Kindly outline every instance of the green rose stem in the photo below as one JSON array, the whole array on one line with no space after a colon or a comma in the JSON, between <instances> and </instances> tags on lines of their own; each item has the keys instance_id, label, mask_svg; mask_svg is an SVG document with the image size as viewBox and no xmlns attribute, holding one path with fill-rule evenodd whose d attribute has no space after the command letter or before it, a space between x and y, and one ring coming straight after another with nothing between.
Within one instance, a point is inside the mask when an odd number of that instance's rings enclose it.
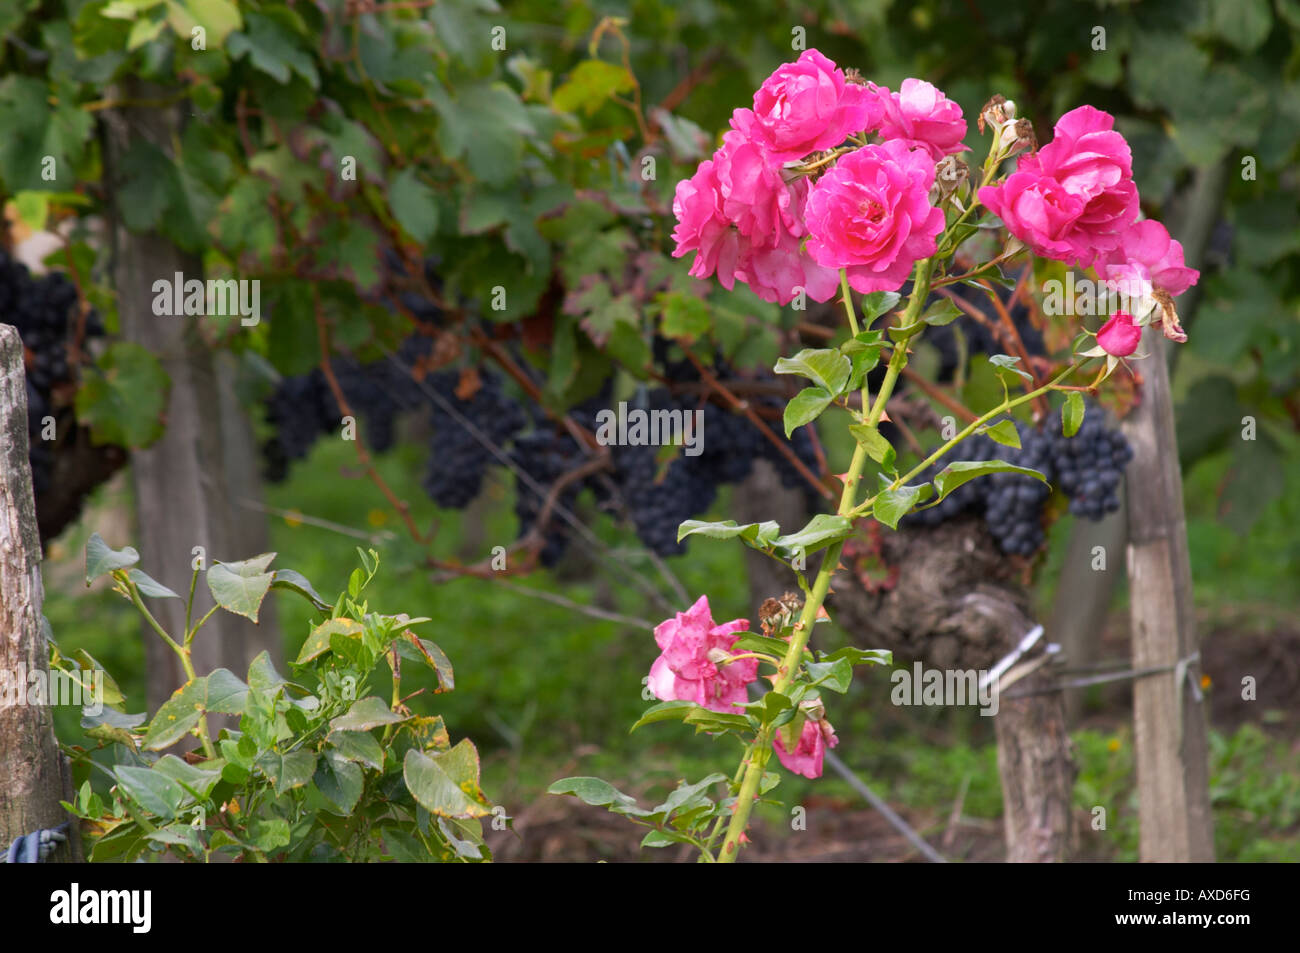
<instances>
[{"instance_id":1,"label":"green rose stem","mask_svg":"<svg viewBox=\"0 0 1300 953\"><path fill-rule=\"evenodd\" d=\"M815 580L805 602L799 621L795 624L788 648L771 689L782 694L787 692L796 675L813 626L825 600L843 547L843 541L836 541L828 547ZM717 860L722 863L734 862L737 858L740 838L747 828L765 768L771 754L775 727L766 724L747 749L744 761L745 771L726 836ZM903 367L907 362L907 340L925 327L918 319L928 293L934 263L931 258L917 262L912 294L898 327L906 330L906 335L893 350L884 379L866 421L868 427L877 427ZM837 513L848 516L854 508L856 489L869 458L865 447L858 443L844 481L844 487ZM847 275L841 270L841 285L851 332L856 335L860 329L848 290ZM864 387L864 409L867 394Z\"/></svg>"},{"instance_id":2,"label":"green rose stem","mask_svg":"<svg viewBox=\"0 0 1300 953\"><path fill-rule=\"evenodd\" d=\"M177 655L181 662L187 678L187 684L197 677L191 658L190 646L194 633L202 625L202 621L191 631L187 633L184 646L180 645L165 631L142 601L138 588L123 570L113 573L124 586L132 602L148 623ZM198 726L203 750L209 760L217 758L217 754L210 737L205 712L200 715Z\"/></svg>"}]
</instances>

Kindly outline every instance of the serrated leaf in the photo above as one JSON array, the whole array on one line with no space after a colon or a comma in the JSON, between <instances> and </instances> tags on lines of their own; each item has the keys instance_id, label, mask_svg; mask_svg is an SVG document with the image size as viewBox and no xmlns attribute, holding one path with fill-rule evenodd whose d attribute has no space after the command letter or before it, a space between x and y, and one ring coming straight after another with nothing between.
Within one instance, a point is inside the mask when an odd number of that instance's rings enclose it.
<instances>
[{"instance_id":1,"label":"serrated leaf","mask_svg":"<svg viewBox=\"0 0 1300 953\"><path fill-rule=\"evenodd\" d=\"M301 665L329 651L331 635L338 634L360 637L364 631L364 627L353 619L340 617L327 620L314 628L305 642L295 663Z\"/></svg>"},{"instance_id":2,"label":"serrated leaf","mask_svg":"<svg viewBox=\"0 0 1300 953\"><path fill-rule=\"evenodd\" d=\"M1081 394L1076 391L1067 392L1067 396L1061 410L1063 437L1070 438L1076 435L1081 427L1085 416L1085 403Z\"/></svg>"},{"instance_id":3,"label":"serrated leaf","mask_svg":"<svg viewBox=\"0 0 1300 953\"><path fill-rule=\"evenodd\" d=\"M633 724L629 733L634 731L643 726L657 722L674 720L681 721L697 706L692 701L672 700L659 703L645 710L637 722Z\"/></svg>"},{"instance_id":4,"label":"serrated leaf","mask_svg":"<svg viewBox=\"0 0 1300 953\"><path fill-rule=\"evenodd\" d=\"M342 814L350 814L360 798L363 791L363 777L361 769L344 755L336 751L326 751L319 758L313 780L320 791Z\"/></svg>"},{"instance_id":5,"label":"serrated leaf","mask_svg":"<svg viewBox=\"0 0 1300 953\"><path fill-rule=\"evenodd\" d=\"M851 684L853 663L849 658L843 657L834 659L828 659L822 662L812 662L806 664L813 685L843 694L847 691Z\"/></svg>"},{"instance_id":6,"label":"serrated leaf","mask_svg":"<svg viewBox=\"0 0 1300 953\"><path fill-rule=\"evenodd\" d=\"M893 470L896 458L896 453L889 441L880 434L878 429L864 424L851 424L848 429L857 442L865 449L869 457L881 465L885 470Z\"/></svg>"},{"instance_id":7,"label":"serrated leaf","mask_svg":"<svg viewBox=\"0 0 1300 953\"><path fill-rule=\"evenodd\" d=\"M942 297L927 308L922 314L921 319L926 324L938 327L950 324L963 313L959 306L951 299L946 297Z\"/></svg>"},{"instance_id":8,"label":"serrated leaf","mask_svg":"<svg viewBox=\"0 0 1300 953\"><path fill-rule=\"evenodd\" d=\"M431 756L412 748L407 751L403 764L403 777L407 788L418 803L433 815L464 818L489 816L492 811L479 787L479 762L476 748L467 738L449 751Z\"/></svg>"},{"instance_id":9,"label":"serrated leaf","mask_svg":"<svg viewBox=\"0 0 1300 953\"><path fill-rule=\"evenodd\" d=\"M888 292L880 291L864 295L861 301L861 308L863 325L868 326L879 317L897 306L902 297L896 292Z\"/></svg>"},{"instance_id":10,"label":"serrated leaf","mask_svg":"<svg viewBox=\"0 0 1300 953\"><path fill-rule=\"evenodd\" d=\"M801 376L809 380L815 385L833 396L838 395L847 382L852 371L851 361L840 351L832 349L804 349L792 358L782 358L777 361L774 370L776 374L791 374Z\"/></svg>"},{"instance_id":11,"label":"serrated leaf","mask_svg":"<svg viewBox=\"0 0 1300 953\"><path fill-rule=\"evenodd\" d=\"M853 533L853 523L848 517L823 513L813 517L805 527L794 533L777 538L774 542L775 547L805 554L810 554L834 542L845 539Z\"/></svg>"},{"instance_id":12,"label":"serrated leaf","mask_svg":"<svg viewBox=\"0 0 1300 953\"><path fill-rule=\"evenodd\" d=\"M355 702L348 712L331 720L330 726L333 731L366 731L378 726L405 721L412 716L392 712L385 702L376 696L368 696Z\"/></svg>"},{"instance_id":13,"label":"serrated leaf","mask_svg":"<svg viewBox=\"0 0 1300 953\"><path fill-rule=\"evenodd\" d=\"M892 529L897 529L898 521L918 503L923 502L933 493L933 489L927 482L923 484L882 489L875 499L872 511L874 517L880 522Z\"/></svg>"},{"instance_id":14,"label":"serrated leaf","mask_svg":"<svg viewBox=\"0 0 1300 953\"><path fill-rule=\"evenodd\" d=\"M408 166L393 177L389 185L388 196L390 208L394 217L404 230L421 245L427 244L438 231L439 209L436 195L433 190L422 182L413 166Z\"/></svg>"},{"instance_id":15,"label":"serrated leaf","mask_svg":"<svg viewBox=\"0 0 1300 953\"><path fill-rule=\"evenodd\" d=\"M275 751L266 751L256 759L255 764L272 783L276 794L282 795L290 790L303 786L312 780L316 767L316 756L312 751L296 750L285 754Z\"/></svg>"},{"instance_id":16,"label":"serrated leaf","mask_svg":"<svg viewBox=\"0 0 1300 953\"><path fill-rule=\"evenodd\" d=\"M274 574L264 571L277 554L265 553L245 560L229 563L215 562L206 573L207 586L214 599L222 608L257 622L260 606L274 579Z\"/></svg>"},{"instance_id":17,"label":"serrated leaf","mask_svg":"<svg viewBox=\"0 0 1300 953\"><path fill-rule=\"evenodd\" d=\"M77 420L89 426L95 442L115 444L133 449L142 449L154 443L163 432L163 415L167 405L170 380L158 359L141 345L127 341L113 343L86 373L75 399Z\"/></svg>"},{"instance_id":18,"label":"serrated leaf","mask_svg":"<svg viewBox=\"0 0 1300 953\"><path fill-rule=\"evenodd\" d=\"M990 364L994 366L999 375L1002 376L1004 371L1012 372L1019 375L1026 380L1032 380L1032 375L1015 365L1019 364L1020 358L998 353L997 355L990 355L988 359Z\"/></svg>"},{"instance_id":19,"label":"serrated leaf","mask_svg":"<svg viewBox=\"0 0 1300 953\"><path fill-rule=\"evenodd\" d=\"M653 814L663 814L667 821L675 811L687 809L711 802L706 793L711 786L727 781L727 775L720 773L713 773L693 784L681 783L663 803L652 809Z\"/></svg>"},{"instance_id":20,"label":"serrated leaf","mask_svg":"<svg viewBox=\"0 0 1300 953\"><path fill-rule=\"evenodd\" d=\"M814 420L829 406L833 399L831 394L819 387L812 387L804 389L788 402L784 410L783 419L786 438L790 437L795 429Z\"/></svg>"},{"instance_id":21,"label":"serrated leaf","mask_svg":"<svg viewBox=\"0 0 1300 953\"><path fill-rule=\"evenodd\" d=\"M128 571L128 577L136 586L142 595L155 598L170 598L181 599L179 595L172 590L158 582L139 569L133 568Z\"/></svg>"},{"instance_id":22,"label":"serrated leaf","mask_svg":"<svg viewBox=\"0 0 1300 953\"><path fill-rule=\"evenodd\" d=\"M638 808L635 798L620 791L607 782L595 777L572 777L555 781L548 788L546 793L554 795L573 795L589 805L607 807L612 811L633 816L647 816L653 812Z\"/></svg>"},{"instance_id":23,"label":"serrated leaf","mask_svg":"<svg viewBox=\"0 0 1300 953\"><path fill-rule=\"evenodd\" d=\"M123 569L135 565L139 560L139 554L133 547L127 546L120 550L112 550L97 532L92 534L86 546L86 580L88 584L98 577L119 569Z\"/></svg>"},{"instance_id":24,"label":"serrated leaf","mask_svg":"<svg viewBox=\"0 0 1300 953\"><path fill-rule=\"evenodd\" d=\"M271 588L295 592L307 599L319 610L328 610L332 608L331 604L325 601L314 589L310 582L302 574L290 569L280 569L273 573Z\"/></svg>"},{"instance_id":25,"label":"serrated leaf","mask_svg":"<svg viewBox=\"0 0 1300 953\"><path fill-rule=\"evenodd\" d=\"M1004 420L992 425L986 426L980 431L998 444L1018 449L1022 446L1018 431L1013 420Z\"/></svg>"},{"instance_id":26,"label":"serrated leaf","mask_svg":"<svg viewBox=\"0 0 1300 953\"><path fill-rule=\"evenodd\" d=\"M762 549L768 548L779 533L779 525L774 521L759 523L738 524L733 520L710 522L695 520L686 520L678 527L677 542L694 534L716 539L738 538L755 548Z\"/></svg>"},{"instance_id":27,"label":"serrated leaf","mask_svg":"<svg viewBox=\"0 0 1300 953\"><path fill-rule=\"evenodd\" d=\"M1012 473L1036 478L1047 484L1046 477L1037 471L1027 468L1016 466L1000 459L987 461L961 461L948 464L934 479L934 487L937 494L937 499L941 500L958 487L979 476L996 473Z\"/></svg>"},{"instance_id":28,"label":"serrated leaf","mask_svg":"<svg viewBox=\"0 0 1300 953\"><path fill-rule=\"evenodd\" d=\"M579 62L566 81L553 93L552 106L562 112L574 112L580 109L589 117L612 96L632 90L635 85L634 78L622 67L597 58Z\"/></svg>"},{"instance_id":29,"label":"serrated leaf","mask_svg":"<svg viewBox=\"0 0 1300 953\"><path fill-rule=\"evenodd\" d=\"M382 770L384 761L384 753L378 741L369 732L347 731L334 731L328 737L328 743L343 757L349 760L364 764L375 770Z\"/></svg>"},{"instance_id":30,"label":"serrated leaf","mask_svg":"<svg viewBox=\"0 0 1300 953\"><path fill-rule=\"evenodd\" d=\"M114 769L113 773L122 792L155 817L168 821L174 819L186 796L184 789L174 780L149 768L127 765L121 765Z\"/></svg>"}]
</instances>

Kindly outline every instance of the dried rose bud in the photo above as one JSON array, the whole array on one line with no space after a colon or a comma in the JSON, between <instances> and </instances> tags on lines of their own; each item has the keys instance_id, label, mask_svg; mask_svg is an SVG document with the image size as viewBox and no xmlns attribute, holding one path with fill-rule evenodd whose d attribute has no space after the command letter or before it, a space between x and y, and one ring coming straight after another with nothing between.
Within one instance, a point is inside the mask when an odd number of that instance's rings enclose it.
<instances>
[{"instance_id":1,"label":"dried rose bud","mask_svg":"<svg viewBox=\"0 0 1300 953\"><path fill-rule=\"evenodd\" d=\"M995 94L985 105L981 110L977 122L978 129L982 134L985 130L987 125L992 125L995 129L999 129L1015 116L1015 104L999 94Z\"/></svg>"}]
</instances>

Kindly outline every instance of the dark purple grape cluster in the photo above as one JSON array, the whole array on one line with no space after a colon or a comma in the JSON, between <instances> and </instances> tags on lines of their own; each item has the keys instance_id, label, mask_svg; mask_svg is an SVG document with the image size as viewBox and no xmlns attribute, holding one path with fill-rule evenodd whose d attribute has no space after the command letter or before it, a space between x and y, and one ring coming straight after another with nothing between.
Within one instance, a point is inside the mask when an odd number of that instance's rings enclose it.
<instances>
[{"instance_id":1,"label":"dark purple grape cluster","mask_svg":"<svg viewBox=\"0 0 1300 953\"><path fill-rule=\"evenodd\" d=\"M455 393L461 378L459 371L447 370L430 375L425 381L426 388L442 400L429 396L429 404L434 431L430 444L430 454L421 487L440 508L462 509L478 495L488 466L498 461L491 447L501 448L513 438L526 424L526 415L518 403L503 392L499 378L487 372L480 372L479 386L468 399L462 400Z\"/></svg>"},{"instance_id":2,"label":"dark purple grape cluster","mask_svg":"<svg viewBox=\"0 0 1300 953\"><path fill-rule=\"evenodd\" d=\"M1088 412L1079 431L1073 438L1067 439L1058 434L1053 437L1052 455L1057 479L1062 489L1070 498L1070 513L1099 521L1106 513L1117 511L1120 505L1119 490L1125 465L1134 457L1132 449L1121 432L1107 428L1101 413Z\"/></svg>"},{"instance_id":3,"label":"dark purple grape cluster","mask_svg":"<svg viewBox=\"0 0 1300 953\"><path fill-rule=\"evenodd\" d=\"M1016 422L1021 449L999 445L986 436L975 436L963 442L956 456L964 460L981 461L997 459L1038 471L1067 495L1071 514L1096 520L1120 508L1119 489L1124 467L1132 458L1132 451L1120 430L1109 428L1100 409L1089 404L1079 433L1068 439L1055 427L1043 429ZM1049 486L1034 478L1010 473L996 473L967 482L938 504L905 517L900 526L936 526L966 511L981 513L990 532L1004 553L1030 556L1046 542L1042 519L1044 505L1052 492ZM942 461L918 475L918 482L932 479L946 463Z\"/></svg>"},{"instance_id":4,"label":"dark purple grape cluster","mask_svg":"<svg viewBox=\"0 0 1300 953\"><path fill-rule=\"evenodd\" d=\"M532 530L544 505L545 495L556 480L580 464L585 456L572 437L551 428L542 428L516 438L510 453L512 465L527 475L536 486L530 485L516 474L515 511L521 537ZM543 566L552 567L558 563L567 549L572 533L571 525L554 508L549 516L539 560ZM582 487L576 482L564 489L557 500L558 505L571 513Z\"/></svg>"},{"instance_id":5,"label":"dark purple grape cluster","mask_svg":"<svg viewBox=\"0 0 1300 953\"><path fill-rule=\"evenodd\" d=\"M50 489L54 459L53 450L41 439L42 421L54 413L53 392L57 386L74 381L75 372L69 363L67 343L74 326L77 304L76 288L62 272L53 272L41 277L33 276L25 265L0 248L0 321L15 326L29 356L26 365L26 380L30 455L35 493L39 496ZM104 330L96 312L87 314L85 333L86 339L101 336Z\"/></svg>"}]
</instances>

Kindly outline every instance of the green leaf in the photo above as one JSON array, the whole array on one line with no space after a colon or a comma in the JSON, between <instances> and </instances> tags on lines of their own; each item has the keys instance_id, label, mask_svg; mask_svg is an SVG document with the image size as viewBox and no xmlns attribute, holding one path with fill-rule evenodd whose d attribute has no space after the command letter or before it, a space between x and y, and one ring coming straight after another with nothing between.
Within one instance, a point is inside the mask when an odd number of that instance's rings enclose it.
<instances>
[{"instance_id":1,"label":"green leaf","mask_svg":"<svg viewBox=\"0 0 1300 953\"><path fill-rule=\"evenodd\" d=\"M111 344L86 374L75 398L77 420L90 426L94 442L120 445L132 449L142 449L154 443L163 433L163 414L167 405L170 381L158 359L142 346L128 341L118 341Z\"/></svg>"},{"instance_id":2,"label":"green leaf","mask_svg":"<svg viewBox=\"0 0 1300 953\"><path fill-rule=\"evenodd\" d=\"M846 658L854 666L865 664L884 665L889 666L893 664L892 650L864 650L849 645L823 656L822 662L831 662Z\"/></svg>"},{"instance_id":3,"label":"green leaf","mask_svg":"<svg viewBox=\"0 0 1300 953\"><path fill-rule=\"evenodd\" d=\"M933 493L933 488L927 483L917 485L905 486L894 489L886 488L881 490L874 502L872 511L875 519L892 529L897 529L899 520L910 511L915 504L922 502Z\"/></svg>"},{"instance_id":4,"label":"green leaf","mask_svg":"<svg viewBox=\"0 0 1300 953\"><path fill-rule=\"evenodd\" d=\"M1013 420L1003 420L996 424L985 426L979 431L997 443L1005 446L1009 446L1017 449L1021 449L1021 442L1017 428Z\"/></svg>"},{"instance_id":5,"label":"green leaf","mask_svg":"<svg viewBox=\"0 0 1300 953\"><path fill-rule=\"evenodd\" d=\"M788 720L787 716L792 717L798 706L785 694L769 690L758 702L751 703L750 707L757 708L757 713L764 725L781 724Z\"/></svg>"},{"instance_id":6,"label":"green leaf","mask_svg":"<svg viewBox=\"0 0 1300 953\"><path fill-rule=\"evenodd\" d=\"M848 691L852 681L852 673L853 663L847 656L831 660L807 663L807 668L814 686L831 690L842 694Z\"/></svg>"},{"instance_id":7,"label":"green leaf","mask_svg":"<svg viewBox=\"0 0 1300 953\"><path fill-rule=\"evenodd\" d=\"M186 797L184 789L175 781L163 774L149 768L126 765L120 765L112 771L123 794L154 816L168 821L174 819Z\"/></svg>"},{"instance_id":8,"label":"green leaf","mask_svg":"<svg viewBox=\"0 0 1300 953\"><path fill-rule=\"evenodd\" d=\"M287 820L280 818L253 818L248 825L248 836L251 844L259 850L265 853L270 853L290 845L292 839L290 826Z\"/></svg>"},{"instance_id":9,"label":"green leaf","mask_svg":"<svg viewBox=\"0 0 1300 953\"><path fill-rule=\"evenodd\" d=\"M222 714L243 714L249 690L249 686L228 670L224 668L218 668L205 677L205 693L201 703L206 711Z\"/></svg>"},{"instance_id":10,"label":"green leaf","mask_svg":"<svg viewBox=\"0 0 1300 953\"><path fill-rule=\"evenodd\" d=\"M712 786L728 780L726 775L721 773L713 773L693 784L681 783L662 804L652 809L651 814L663 814L666 820L675 812L703 805L711 802L706 793Z\"/></svg>"},{"instance_id":11,"label":"green leaf","mask_svg":"<svg viewBox=\"0 0 1300 953\"><path fill-rule=\"evenodd\" d=\"M333 731L367 731L377 726L406 721L410 716L393 712L383 700L376 696L368 696L355 702L347 713L331 720L330 726Z\"/></svg>"},{"instance_id":12,"label":"green leaf","mask_svg":"<svg viewBox=\"0 0 1300 953\"><path fill-rule=\"evenodd\" d=\"M783 419L786 437L790 437L795 429L814 420L829 406L833 399L832 395L817 386L804 389L788 402L784 410Z\"/></svg>"},{"instance_id":13,"label":"green leaf","mask_svg":"<svg viewBox=\"0 0 1300 953\"><path fill-rule=\"evenodd\" d=\"M804 349L792 358L782 358L777 361L774 370L776 374L792 374L804 377L833 396L838 395L848 380L853 369L850 360L838 350L828 349Z\"/></svg>"},{"instance_id":14,"label":"green leaf","mask_svg":"<svg viewBox=\"0 0 1300 953\"><path fill-rule=\"evenodd\" d=\"M879 317L896 307L902 297L896 292L885 292L881 291L864 295L861 301L861 307L863 326L868 326Z\"/></svg>"},{"instance_id":15,"label":"green leaf","mask_svg":"<svg viewBox=\"0 0 1300 953\"><path fill-rule=\"evenodd\" d=\"M663 721L675 720L681 721L697 706L691 701L673 700L659 703L647 709L632 727L629 733L645 725ZM569 792L554 792L550 793L569 793Z\"/></svg>"},{"instance_id":16,"label":"green leaf","mask_svg":"<svg viewBox=\"0 0 1300 953\"><path fill-rule=\"evenodd\" d=\"M989 363L993 365L1000 377L1005 377L1003 372L1008 371L1019 375L1026 380L1032 380L1032 375L1017 366L1021 358L1002 354L988 356Z\"/></svg>"},{"instance_id":17,"label":"green leaf","mask_svg":"<svg viewBox=\"0 0 1300 953\"><path fill-rule=\"evenodd\" d=\"M926 309L920 317L923 322L932 326L945 326L951 323L963 313L951 298L941 297Z\"/></svg>"},{"instance_id":18,"label":"green leaf","mask_svg":"<svg viewBox=\"0 0 1300 953\"><path fill-rule=\"evenodd\" d=\"M950 463L933 480L938 501L942 499L958 487L979 476L995 473L1012 473L1036 478L1045 483L1049 482L1043 474L1031 469L1017 466L1001 460L990 460L986 461L965 461Z\"/></svg>"},{"instance_id":19,"label":"green leaf","mask_svg":"<svg viewBox=\"0 0 1300 953\"><path fill-rule=\"evenodd\" d=\"M847 517L823 513L813 517L805 527L794 533L774 539L774 545L780 549L807 554L815 552L834 542L848 538L853 532L853 522Z\"/></svg>"},{"instance_id":20,"label":"green leaf","mask_svg":"<svg viewBox=\"0 0 1300 953\"><path fill-rule=\"evenodd\" d=\"M269 14L249 12L244 30L232 33L224 46L232 59L247 57L254 68L270 76L281 84L288 84L292 72L298 73L314 89L318 88L320 80L311 54L300 45L300 39L292 28L288 10L279 10Z\"/></svg>"},{"instance_id":21,"label":"green leaf","mask_svg":"<svg viewBox=\"0 0 1300 953\"><path fill-rule=\"evenodd\" d=\"M170 746L182 738L197 725L203 713L203 706L206 696L206 677L199 677L187 683L176 691L159 709L151 721L142 745L148 750L159 750Z\"/></svg>"},{"instance_id":22,"label":"green leaf","mask_svg":"<svg viewBox=\"0 0 1300 953\"><path fill-rule=\"evenodd\" d=\"M169 21L176 33L188 43L195 25L204 28L206 44L209 49L220 48L232 32L243 25L238 7L233 0L181 0L168 4Z\"/></svg>"},{"instance_id":23,"label":"green leaf","mask_svg":"<svg viewBox=\"0 0 1300 953\"><path fill-rule=\"evenodd\" d=\"M439 684L438 693L454 690L454 673L450 660L440 647L431 641L422 639L407 631L394 643L398 651L403 657L423 662L438 675Z\"/></svg>"},{"instance_id":24,"label":"green leaf","mask_svg":"<svg viewBox=\"0 0 1300 953\"><path fill-rule=\"evenodd\" d=\"M328 743L335 748L341 758L367 765L377 771L383 769L384 753L377 740L369 732L347 731L334 731L328 737Z\"/></svg>"},{"instance_id":25,"label":"green leaf","mask_svg":"<svg viewBox=\"0 0 1300 953\"><path fill-rule=\"evenodd\" d=\"M489 816L492 812L479 787L479 763L476 748L467 738L449 751L430 756L413 748L407 751L403 765L403 775L407 788L418 803L432 814L437 816L463 818Z\"/></svg>"},{"instance_id":26,"label":"green leaf","mask_svg":"<svg viewBox=\"0 0 1300 953\"><path fill-rule=\"evenodd\" d=\"M274 579L274 574L264 571L277 554L266 553L245 560L229 563L215 562L206 574L208 588L218 605L230 612L247 617L257 623L260 606Z\"/></svg>"},{"instance_id":27,"label":"green leaf","mask_svg":"<svg viewBox=\"0 0 1300 953\"><path fill-rule=\"evenodd\" d=\"M660 328L663 336L689 343L706 335L711 327L708 305L705 301L692 294L679 292L666 292L656 296L655 301L660 307Z\"/></svg>"},{"instance_id":28,"label":"green leaf","mask_svg":"<svg viewBox=\"0 0 1300 953\"><path fill-rule=\"evenodd\" d=\"M112 550L97 532L91 535L86 547L86 581L88 585L95 579L116 570L134 566L139 560L139 554L134 548L127 546L120 550Z\"/></svg>"},{"instance_id":29,"label":"green leaf","mask_svg":"<svg viewBox=\"0 0 1300 953\"><path fill-rule=\"evenodd\" d=\"M635 80L624 68L599 59L589 59L578 64L569 77L554 93L552 100L553 107L562 112L575 112L580 109L590 116L612 96L630 91L635 87Z\"/></svg>"},{"instance_id":30,"label":"green leaf","mask_svg":"<svg viewBox=\"0 0 1300 953\"><path fill-rule=\"evenodd\" d=\"M862 424L851 424L848 429L857 442L866 450L869 456L887 470L893 470L896 458L896 453L889 441L880 434L877 428Z\"/></svg>"},{"instance_id":31,"label":"green leaf","mask_svg":"<svg viewBox=\"0 0 1300 953\"><path fill-rule=\"evenodd\" d=\"M768 549L779 533L779 525L774 521L759 523L738 524L733 520L710 522L695 520L686 520L679 526L677 538L678 542L692 535L699 535L716 539L739 538L747 544L758 549Z\"/></svg>"},{"instance_id":32,"label":"green leaf","mask_svg":"<svg viewBox=\"0 0 1300 953\"><path fill-rule=\"evenodd\" d=\"M248 687L262 695L269 695L288 683L275 669L268 652L264 650L256 656L250 665L248 673Z\"/></svg>"},{"instance_id":33,"label":"green leaf","mask_svg":"<svg viewBox=\"0 0 1300 953\"><path fill-rule=\"evenodd\" d=\"M639 808L635 799L615 788L607 782L595 777L571 777L556 781L548 787L547 793L554 795L573 795L589 805L607 807L612 811L633 816L649 816L652 812Z\"/></svg>"},{"instance_id":34,"label":"green leaf","mask_svg":"<svg viewBox=\"0 0 1300 953\"><path fill-rule=\"evenodd\" d=\"M747 717L738 713L724 712L717 712L707 708L698 706L688 713L682 722L696 726L698 732L722 732L732 730L743 732L752 732L753 727Z\"/></svg>"},{"instance_id":35,"label":"green leaf","mask_svg":"<svg viewBox=\"0 0 1300 953\"><path fill-rule=\"evenodd\" d=\"M1085 414L1085 403L1081 394L1075 390L1067 393L1066 400L1061 409L1062 425L1063 437L1070 438L1077 434L1082 424Z\"/></svg>"},{"instance_id":36,"label":"green leaf","mask_svg":"<svg viewBox=\"0 0 1300 953\"><path fill-rule=\"evenodd\" d=\"M414 167L408 166L393 177L389 185L388 199L393 216L406 232L421 245L428 243L437 232L439 215L437 200L435 192L421 181Z\"/></svg>"},{"instance_id":37,"label":"green leaf","mask_svg":"<svg viewBox=\"0 0 1300 953\"><path fill-rule=\"evenodd\" d=\"M342 814L350 814L360 798L363 791L363 777L361 769L344 755L336 751L326 751L319 759L313 779L317 787L325 797L337 807Z\"/></svg>"},{"instance_id":38,"label":"green leaf","mask_svg":"<svg viewBox=\"0 0 1300 953\"><path fill-rule=\"evenodd\" d=\"M316 767L316 756L312 751L296 750L286 754L275 751L266 751L256 759L255 764L271 782L277 795L282 795L288 791L305 785L312 780Z\"/></svg>"},{"instance_id":39,"label":"green leaf","mask_svg":"<svg viewBox=\"0 0 1300 953\"><path fill-rule=\"evenodd\" d=\"M163 756L154 766L153 770L181 784L190 796L199 801L206 800L212 790L221 779L224 765L220 760L213 762L205 762L202 766L193 765L171 754Z\"/></svg>"},{"instance_id":40,"label":"green leaf","mask_svg":"<svg viewBox=\"0 0 1300 953\"><path fill-rule=\"evenodd\" d=\"M333 607L319 595L305 576L291 569L281 569L275 571L272 576L271 588L288 590L297 593L310 601L317 610L328 610Z\"/></svg>"},{"instance_id":41,"label":"green leaf","mask_svg":"<svg viewBox=\"0 0 1300 953\"><path fill-rule=\"evenodd\" d=\"M141 570L132 568L128 572L128 577L136 586L142 595L155 598L181 598L177 593L153 579Z\"/></svg>"},{"instance_id":42,"label":"green leaf","mask_svg":"<svg viewBox=\"0 0 1300 953\"><path fill-rule=\"evenodd\" d=\"M733 645L731 651L735 653L755 651L774 656L779 659L783 658L789 647L788 643L784 640L754 633L744 633Z\"/></svg>"},{"instance_id":43,"label":"green leaf","mask_svg":"<svg viewBox=\"0 0 1300 953\"><path fill-rule=\"evenodd\" d=\"M439 86L430 86L428 95L440 119L437 138L447 158L465 158L468 166L479 179L489 185L508 185L517 173L525 150L525 137L532 140L537 134L528 112L513 90L502 83L481 83L458 86L454 94Z\"/></svg>"}]
</instances>

